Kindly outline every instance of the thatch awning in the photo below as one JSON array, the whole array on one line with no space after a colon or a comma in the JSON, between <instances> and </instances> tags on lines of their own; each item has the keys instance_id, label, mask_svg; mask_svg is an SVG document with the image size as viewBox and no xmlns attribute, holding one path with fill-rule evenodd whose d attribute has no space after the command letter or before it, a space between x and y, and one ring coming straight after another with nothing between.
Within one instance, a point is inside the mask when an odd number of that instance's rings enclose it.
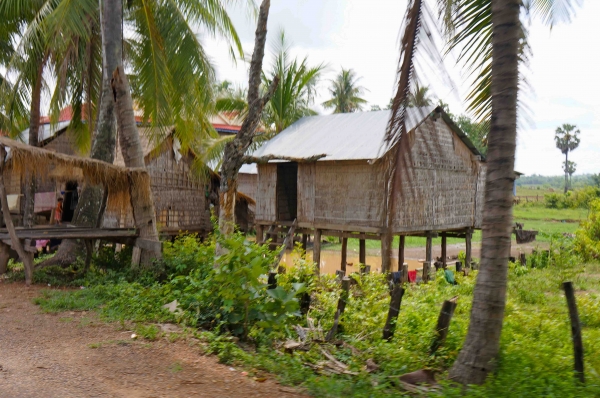
<instances>
[{"instance_id":1,"label":"thatch awning","mask_svg":"<svg viewBox=\"0 0 600 398\"><path fill-rule=\"evenodd\" d=\"M150 178L146 168L125 168L94 159L67 155L24 144L4 137L0 137L0 146L5 147L8 154L7 166L11 173L23 176L27 173L57 181L77 181L92 185L99 185L108 189L109 195L109 207L122 205L129 202L130 191L134 185L136 189L145 190L150 190Z\"/></svg>"}]
</instances>

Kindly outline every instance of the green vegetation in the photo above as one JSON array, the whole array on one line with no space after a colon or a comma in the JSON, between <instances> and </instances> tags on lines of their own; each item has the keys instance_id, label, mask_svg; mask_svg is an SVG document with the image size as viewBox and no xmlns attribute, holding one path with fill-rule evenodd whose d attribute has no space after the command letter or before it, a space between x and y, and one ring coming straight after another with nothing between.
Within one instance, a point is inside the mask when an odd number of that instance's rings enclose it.
<instances>
[{"instance_id":1,"label":"green vegetation","mask_svg":"<svg viewBox=\"0 0 600 398\"><path fill-rule=\"evenodd\" d=\"M278 288L269 290L267 276L275 255L265 247L248 242L240 234L228 239L216 237L202 244L192 236L183 236L166 245L164 260L144 272L128 271L126 254L109 263L114 254L104 250L94 259L90 273L82 277L78 263L66 270L50 269L35 271L36 280L86 287L75 290L47 290L36 301L44 311L96 310L103 319L136 322L135 331L141 339L153 340L163 337L155 322L176 322L189 328L186 334L199 340L205 352L217 355L221 362L246 368L250 375L266 371L275 374L282 383L304 387L312 396L329 397L343 396L378 397L398 395L397 375L424 368L437 370L442 384L439 396L464 397L592 397L600 394L600 264L580 262L582 239L593 237L600 228L600 202L596 202L585 230L574 240L552 235L549 254L542 252L529 258L534 268L514 264L510 265L508 295L500 359L497 372L482 386L463 391L444 380L466 336L476 272L468 276L456 275L458 286L447 284L441 271L430 284L407 285L392 342L383 341L382 334L390 298L385 275L351 275L354 280L335 345L323 343L307 343L304 350L284 351L282 343L288 340L300 340L293 325L305 327L309 339L321 340L332 326L341 289L334 276L314 277L312 263L301 259L285 274L277 275ZM587 385L577 385L572 374L572 350L569 319L561 283L568 280L575 284L583 331ZM446 342L436 354L428 355L442 301L457 295L459 300ZM355 374L323 374L324 365L328 360L323 351L328 352ZM300 300L307 291L312 297L308 316L300 314ZM217 238L229 253L215 258L214 250ZM181 310L175 314L162 307L176 299ZM364 370L368 359L379 365L379 369L371 373ZM542 213L533 211L530 222L544 222ZM252 344L237 345L238 339ZM13 267L12 274L23 272ZM104 343L89 346L96 349Z\"/></svg>"}]
</instances>

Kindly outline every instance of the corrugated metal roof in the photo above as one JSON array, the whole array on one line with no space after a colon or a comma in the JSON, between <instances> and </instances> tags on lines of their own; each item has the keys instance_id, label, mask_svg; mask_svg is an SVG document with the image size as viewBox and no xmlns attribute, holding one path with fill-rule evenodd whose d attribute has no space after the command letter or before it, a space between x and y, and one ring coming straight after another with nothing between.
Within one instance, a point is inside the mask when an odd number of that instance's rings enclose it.
<instances>
[{"instance_id":1,"label":"corrugated metal roof","mask_svg":"<svg viewBox=\"0 0 600 398\"><path fill-rule=\"evenodd\" d=\"M65 121L59 122L53 125L49 123L40 125L38 133L38 141L41 142L46 140L54 136L58 132L68 127L71 121ZM28 144L29 142L29 127L20 133L18 140Z\"/></svg>"},{"instance_id":2,"label":"corrugated metal roof","mask_svg":"<svg viewBox=\"0 0 600 398\"><path fill-rule=\"evenodd\" d=\"M256 157L274 156L306 158L323 154L327 155L323 160L366 160L377 159L384 155L389 148L385 147L384 139L391 111L362 112L304 117L268 141L252 155ZM435 107L429 108L408 108L407 113L407 131L412 130L432 112Z\"/></svg>"}]
</instances>

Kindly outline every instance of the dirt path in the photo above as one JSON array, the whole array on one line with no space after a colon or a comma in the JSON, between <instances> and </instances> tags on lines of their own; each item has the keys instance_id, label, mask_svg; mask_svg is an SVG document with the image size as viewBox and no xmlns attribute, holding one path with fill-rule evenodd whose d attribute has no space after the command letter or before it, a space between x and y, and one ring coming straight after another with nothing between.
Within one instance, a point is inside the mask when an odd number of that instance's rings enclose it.
<instances>
[{"instance_id":1,"label":"dirt path","mask_svg":"<svg viewBox=\"0 0 600 398\"><path fill-rule=\"evenodd\" d=\"M166 397L302 397L290 388L281 386L271 379L261 383L241 374L241 370L218 364L215 357L202 355L200 349L193 340L170 343L164 338L154 342L131 340L131 331L120 330L120 325L102 323L93 313L81 312L69 312L58 314L43 314L31 300L39 294L41 287L25 288L24 284L8 284L0 281L0 398L15 398L42 397L46 398L89 397L125 397L129 398Z\"/></svg>"}]
</instances>

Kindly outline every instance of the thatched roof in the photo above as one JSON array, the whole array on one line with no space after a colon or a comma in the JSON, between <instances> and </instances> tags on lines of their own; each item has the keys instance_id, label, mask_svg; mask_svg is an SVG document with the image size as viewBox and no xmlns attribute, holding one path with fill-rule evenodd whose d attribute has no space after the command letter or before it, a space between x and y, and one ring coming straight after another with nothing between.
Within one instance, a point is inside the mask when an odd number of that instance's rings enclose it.
<instances>
[{"instance_id":1,"label":"thatched roof","mask_svg":"<svg viewBox=\"0 0 600 398\"><path fill-rule=\"evenodd\" d=\"M0 145L6 149L9 154L8 163L12 173L23 175L28 172L43 178L50 178L60 181L78 181L93 185L100 185L105 187L109 190L110 201L121 202L128 201L130 189L150 189L150 179L146 170L142 168L127 168L114 165L98 160L67 155L24 144L4 137L0 137Z\"/></svg>"}]
</instances>

